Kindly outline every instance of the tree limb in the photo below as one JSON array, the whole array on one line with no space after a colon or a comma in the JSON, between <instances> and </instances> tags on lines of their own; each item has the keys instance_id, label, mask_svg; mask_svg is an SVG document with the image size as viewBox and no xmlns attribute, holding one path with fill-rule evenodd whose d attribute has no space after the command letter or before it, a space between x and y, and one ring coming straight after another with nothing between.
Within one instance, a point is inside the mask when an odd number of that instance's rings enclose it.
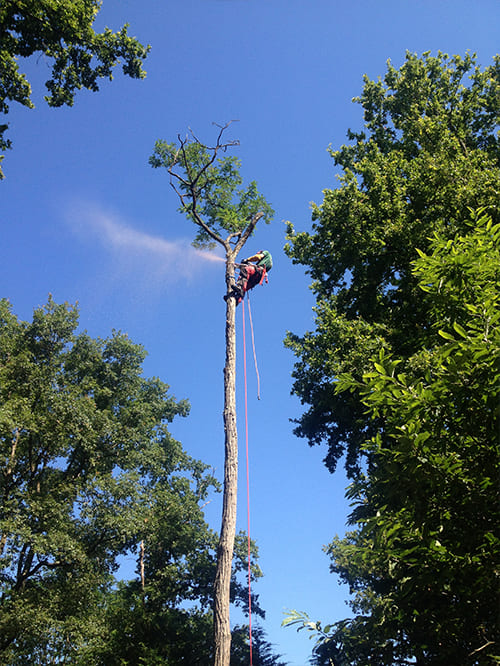
<instances>
[{"instance_id":1,"label":"tree limb","mask_svg":"<svg viewBox=\"0 0 500 666\"><path fill-rule=\"evenodd\" d=\"M191 211L191 212L195 218L197 224L203 228L213 239L224 247L226 247L225 241L217 234L210 229L203 220L200 216L196 210Z\"/></svg>"},{"instance_id":2,"label":"tree limb","mask_svg":"<svg viewBox=\"0 0 500 666\"><path fill-rule=\"evenodd\" d=\"M469 654L468 656L472 656L490 646L491 645L492 645L496 642L494 641L488 641L482 646L476 649L470 653Z\"/></svg>"},{"instance_id":3,"label":"tree limb","mask_svg":"<svg viewBox=\"0 0 500 666\"><path fill-rule=\"evenodd\" d=\"M144 540L141 540L140 545L139 566L140 570L140 574L141 590L144 594L145 586L145 572L144 563L145 553Z\"/></svg>"},{"instance_id":4,"label":"tree limb","mask_svg":"<svg viewBox=\"0 0 500 666\"><path fill-rule=\"evenodd\" d=\"M233 143L224 144L220 144L220 138L225 128L223 128L219 134L216 147L212 148L204 147L212 151L212 158L193 176L189 170L189 161L185 152L185 146L188 139L182 139L178 134L178 139L180 145L172 164L168 169L170 176L170 183L180 200L182 207L193 215L196 224L202 228L214 241L226 247L224 240L205 223L196 209L198 196L197 197L196 185L201 177L214 162L219 151L227 149ZM177 163L177 155L182 152L184 159L184 165L188 178L184 178L173 169ZM173 183L173 178L177 179L187 190L192 203L191 211L185 201L186 194L182 193ZM192 133L193 138L202 146L204 146L195 137Z\"/></svg>"},{"instance_id":5,"label":"tree limb","mask_svg":"<svg viewBox=\"0 0 500 666\"><path fill-rule=\"evenodd\" d=\"M249 237L252 233L258 221L262 218L264 214L263 212L259 212L254 215L250 222L241 235L241 237L237 243L234 250L236 255L240 251L245 244ZM229 242L229 238L235 234L233 234L229 237L227 242Z\"/></svg>"},{"instance_id":6,"label":"tree limb","mask_svg":"<svg viewBox=\"0 0 500 666\"><path fill-rule=\"evenodd\" d=\"M9 485L8 481L12 476L16 461L16 454L17 446L19 442L20 434L20 430L21 429L17 428L13 439L11 445L11 450L8 463L7 468L4 473L5 480L4 495L4 502L6 502L9 494ZM0 537L0 555L2 554L7 540L7 532L3 532Z\"/></svg>"}]
</instances>

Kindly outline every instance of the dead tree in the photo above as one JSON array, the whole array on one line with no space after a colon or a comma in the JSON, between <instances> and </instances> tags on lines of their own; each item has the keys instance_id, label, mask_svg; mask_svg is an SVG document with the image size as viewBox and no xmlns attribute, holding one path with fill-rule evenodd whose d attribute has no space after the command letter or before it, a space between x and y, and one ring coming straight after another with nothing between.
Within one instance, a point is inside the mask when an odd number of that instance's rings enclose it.
<instances>
[{"instance_id":1,"label":"dead tree","mask_svg":"<svg viewBox=\"0 0 500 666\"><path fill-rule=\"evenodd\" d=\"M157 141L150 162L153 167L166 167L170 175L170 181L180 200L181 210L199 228L193 245L200 248L212 248L218 245L224 249L226 291L229 296L235 283L235 262L238 254L252 234L259 219L270 222L273 212L252 181L245 189L238 189L242 182L237 158L224 156L228 149L238 145L237 141L223 142L223 135L230 123L221 127L214 147L203 145L192 133L184 139L178 137L178 144ZM236 524L238 471L238 446L236 412L236 343L235 320L236 302L234 297L227 297L226 302L224 388L224 405L223 416L225 448L222 520L217 555L217 566L214 587L213 611L214 615L214 666L230 666L231 635L229 613L231 576Z\"/></svg>"}]
</instances>

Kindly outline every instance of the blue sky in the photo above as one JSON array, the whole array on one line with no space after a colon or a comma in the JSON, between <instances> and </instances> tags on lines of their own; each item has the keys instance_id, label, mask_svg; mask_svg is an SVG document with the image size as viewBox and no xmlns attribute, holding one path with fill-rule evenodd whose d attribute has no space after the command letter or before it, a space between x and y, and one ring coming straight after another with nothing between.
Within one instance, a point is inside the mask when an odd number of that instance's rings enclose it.
<instances>
[{"instance_id":1,"label":"blue sky","mask_svg":"<svg viewBox=\"0 0 500 666\"><path fill-rule=\"evenodd\" d=\"M383 76L388 58L399 67L407 50L455 53L477 52L480 65L487 66L498 49L499 0L340 1L335 0L106 0L95 27L117 29L129 21L131 34L152 45L145 81L133 81L116 72L114 82L103 82L100 93L80 92L72 109L49 109L42 100L49 65L42 57L22 64L33 85L34 111L12 106L8 119L13 147L4 160L5 181L0 183L2 244L1 295L10 298L15 313L26 320L51 292L56 301L80 302L81 328L104 338L115 328L126 332L149 351L144 373L161 377L178 399L188 398L192 405L190 417L175 422L171 429L190 454L214 466L219 478L223 478L222 371L224 360L224 264L194 254L189 244L195 230L177 213L178 203L165 174L148 166L156 138L171 140L191 127L201 139L212 142L217 124L235 119L227 135L242 142L235 154L242 160L244 178L256 181L276 212L272 225L261 225L246 247L245 256L265 246L272 252L275 264L268 283L251 293L262 399L258 402L250 348L248 352L251 503L251 532L259 546L264 577L255 588L268 615L264 626L271 641L291 666L305 666L312 646L306 636L280 627L285 608L304 610L313 618L331 622L347 616L346 592L328 571L329 562L321 547L344 530L347 508L344 498L345 479L341 470L332 477L320 462L326 452L294 437L290 420L302 413L299 401L290 395L293 355L282 346L287 329L299 334L313 327L313 301L303 269L293 266L283 253L285 220L291 220L299 231L310 228L310 201L321 202L323 189L336 186L335 171L326 148L345 144L347 128L359 129L363 123L359 106L350 101L362 91L362 75ZM238 365L240 448L239 528L246 529L242 367L240 354ZM222 498L216 495L206 509L209 522L218 530Z\"/></svg>"}]
</instances>

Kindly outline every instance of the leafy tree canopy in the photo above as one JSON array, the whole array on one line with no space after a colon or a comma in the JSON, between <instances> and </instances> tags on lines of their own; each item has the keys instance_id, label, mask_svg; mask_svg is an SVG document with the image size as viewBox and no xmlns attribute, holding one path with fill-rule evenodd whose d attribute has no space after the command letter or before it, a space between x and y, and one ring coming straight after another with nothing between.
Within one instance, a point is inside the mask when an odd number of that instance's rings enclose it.
<instances>
[{"instance_id":1,"label":"leafy tree canopy","mask_svg":"<svg viewBox=\"0 0 500 666\"><path fill-rule=\"evenodd\" d=\"M280 656L274 653L272 644L266 639L266 635L263 629L258 626L252 626L252 664L255 666L286 666L286 662L281 661ZM250 662L250 653L248 640L249 626L236 626L233 631L232 635L231 652L231 666L247 666Z\"/></svg>"},{"instance_id":2,"label":"leafy tree canopy","mask_svg":"<svg viewBox=\"0 0 500 666\"><path fill-rule=\"evenodd\" d=\"M376 432L377 419L367 422L359 392L336 391L336 378L347 371L359 380L369 367L368 359L381 349L403 361L425 345L429 335L429 300L419 288L412 266L417 248L427 253L434 234L450 239L465 229L469 208L486 207L495 222L499 222L500 163L500 56L495 57L492 64L481 70L473 55L455 56L406 53L405 63L397 70L390 62L384 80L373 81L365 77L363 94L355 100L364 110L365 130L347 133L351 143L331 152L334 164L341 169L338 188L326 191L322 205L313 207L313 232L296 232L290 224L286 249L293 262L307 267L317 299L316 330L301 337L289 333L287 343L297 356L293 390L309 408L300 419L295 432L313 444L328 443L325 462L331 471L345 453L348 473L355 476L359 471L359 451L368 434Z\"/></svg>"},{"instance_id":3,"label":"leafy tree canopy","mask_svg":"<svg viewBox=\"0 0 500 666\"><path fill-rule=\"evenodd\" d=\"M241 164L239 160L232 156L219 157L233 147L238 145L238 141L223 142L223 134L230 123L220 128L215 146L211 147L204 144L193 135L184 139L179 137L178 143L169 143L163 140L158 140L149 161L153 168L165 167L170 175L170 182L180 198L180 211L198 226L197 234L193 242L194 247L212 248L219 244L229 252L234 247L241 248L253 230L258 220L262 218L269 224L273 215L273 210L258 190L256 182L252 180L247 186L242 187L243 179L240 173Z\"/></svg>"},{"instance_id":4,"label":"leafy tree canopy","mask_svg":"<svg viewBox=\"0 0 500 666\"><path fill-rule=\"evenodd\" d=\"M14 665L69 662L77 664L209 663L212 647L211 614L217 536L206 524L202 510L210 490L219 487L206 465L189 457L167 429L171 420L188 413L188 402L174 400L163 381L141 375L145 350L117 331L108 339L92 339L85 333L76 333L78 314L75 307L55 304L51 298L45 307L35 310L32 323L17 320L7 300L0 300L0 662ZM237 579L238 571L246 572L247 543L244 535L238 535L231 593L232 601L246 608L249 590ZM116 575L123 558L137 561L137 577L117 584ZM252 578L262 575L255 561L258 552L253 544ZM263 614L254 596L254 612Z\"/></svg>"},{"instance_id":5,"label":"leafy tree canopy","mask_svg":"<svg viewBox=\"0 0 500 666\"><path fill-rule=\"evenodd\" d=\"M419 287L429 300L428 343L404 362L382 350L371 358L361 381L348 372L340 377L338 390L357 391L377 431L362 444L369 457L368 469L353 482L348 491L353 507L349 522L357 527L342 539L336 538L327 549L333 561L332 571L340 575L355 596L350 604L356 616L324 628L298 613L292 614L287 622L319 632L315 664L365 665L488 665L499 662L499 647L497 566L500 555L500 496L498 482L500 403L500 224L495 224L481 210L464 223L465 232L459 232L451 239L435 233L427 253L420 251L412 271Z\"/></svg>"},{"instance_id":6,"label":"leafy tree canopy","mask_svg":"<svg viewBox=\"0 0 500 666\"><path fill-rule=\"evenodd\" d=\"M185 552L183 566L173 569L170 551L164 547L178 537L178 522L191 523L192 507L186 505L181 512L169 510L154 517L158 525L151 526L147 542L149 554L145 562L145 585L142 589L138 579L121 583L107 594L102 610L105 620L105 640L91 652L96 663L110 666L141 663L204 666L214 661L212 604L217 534L207 531L205 524L190 524L188 538L176 545L178 553ZM248 548L246 535L240 532L237 536L231 590L231 601L246 613L248 608L248 588L238 580L238 573L243 578L247 571ZM231 663L238 664L248 663L248 628L234 627L233 634L235 640ZM259 658L279 659L272 651L272 646L265 640L263 630L258 628L254 651L257 666ZM252 565L251 579L255 582L262 574L256 562L258 551L253 541L251 545ZM258 596L252 593L252 607L256 617L264 618L264 613L258 602ZM172 527L172 517L176 512L179 516ZM263 665L276 663L263 661Z\"/></svg>"},{"instance_id":7,"label":"leafy tree canopy","mask_svg":"<svg viewBox=\"0 0 500 666\"><path fill-rule=\"evenodd\" d=\"M108 27L101 33L96 33L92 27L101 6L101 0L3 0L0 6L0 113L8 114L10 102L17 102L29 108L33 108L30 83L20 69L20 59L39 53L52 61L51 78L45 83L49 93L45 98L50 106L73 105L76 90L83 88L94 91L99 90L99 79L105 78L112 79L112 70L120 60L124 74L136 78L142 78L146 75L141 66L149 50L128 34L127 24L115 34ZM4 135L9 125L3 123L0 127L0 151L9 148L11 144Z\"/></svg>"}]
</instances>

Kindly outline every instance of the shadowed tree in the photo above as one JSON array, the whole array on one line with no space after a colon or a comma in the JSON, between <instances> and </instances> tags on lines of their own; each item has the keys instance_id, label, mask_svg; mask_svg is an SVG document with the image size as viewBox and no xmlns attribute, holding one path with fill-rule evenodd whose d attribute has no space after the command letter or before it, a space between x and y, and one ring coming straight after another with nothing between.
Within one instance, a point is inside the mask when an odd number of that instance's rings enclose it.
<instances>
[{"instance_id":1,"label":"shadowed tree","mask_svg":"<svg viewBox=\"0 0 500 666\"><path fill-rule=\"evenodd\" d=\"M141 541L146 545L147 592L157 577L170 592L163 602L173 614L182 600L204 602L205 595L200 572L211 566L214 536L203 518L202 506L215 482L204 464L189 457L169 432L168 425L175 417L188 414L187 401L176 402L160 379L141 376L145 350L117 331L109 339L93 339L85 333L75 333L79 315L75 307L50 302L35 311L32 322L19 321L4 298L0 303L0 660L1 664L95 663L94 656L106 641L107 619L103 609L109 605L119 556L131 557ZM161 539L161 560L154 545ZM206 574L207 588L212 578ZM146 610L151 602L144 598Z\"/></svg>"},{"instance_id":2,"label":"shadowed tree","mask_svg":"<svg viewBox=\"0 0 500 666\"><path fill-rule=\"evenodd\" d=\"M144 349L116 331L110 339L92 339L85 333L75 333L79 317L76 308L50 302L34 312L33 322L19 321L4 298L0 303L0 663L12 665L62 663L115 666L130 664L206 665L213 659L212 602L218 536L207 524L202 511L211 490L220 488L205 464L189 457L169 432L168 426L174 417L188 414L188 402L177 402L160 379L142 377ZM232 603L246 609L249 589L243 581L248 553L246 534L236 534L230 595ZM122 580L126 570L117 567L138 557L137 578ZM256 545L251 543L251 580L261 576ZM256 615L263 616L255 594L251 600Z\"/></svg>"},{"instance_id":3,"label":"shadowed tree","mask_svg":"<svg viewBox=\"0 0 500 666\"><path fill-rule=\"evenodd\" d=\"M228 295L235 283L235 260L261 218L270 223L273 212L253 181L243 188L238 159L226 155L227 150L237 145L237 141L223 142L223 135L230 123L221 127L214 147L205 146L192 134L175 144L158 140L149 162L154 168L165 167L170 175L170 182L180 199L180 211L198 227L193 243L194 247L211 248L222 246L225 254L225 278ZM229 621L230 583L236 521L238 460L235 390L236 367L235 298L227 298L225 330L226 351L224 373L224 407L223 416L225 439L224 483L222 521L217 556L217 567L214 589L214 666L228 666L230 662L231 634Z\"/></svg>"},{"instance_id":4,"label":"shadowed tree","mask_svg":"<svg viewBox=\"0 0 500 666\"><path fill-rule=\"evenodd\" d=\"M289 333L287 344L296 355L293 390L309 407L300 418L295 432L313 445L325 443L328 448L324 463L332 473L344 455L348 475L354 477L359 473L360 447L373 424L365 419L365 408L357 392L336 391L336 377L347 371L359 379L367 369L367 360L381 348L406 359L428 343L428 307L410 267L418 248L425 252L435 231L450 239L463 229L471 208L487 207L494 221L499 222L500 160L500 56L495 56L491 65L481 69L473 56L422 55L408 53L400 70L389 63L385 78L374 81L365 76L363 92L355 101L363 107L365 126L361 132L348 131L350 143L330 152L335 164L342 170L337 188L325 190L323 204L313 206L313 232L296 232L290 224L286 251L295 263L305 266L312 279L312 288L316 298L316 329L300 337Z\"/></svg>"},{"instance_id":5,"label":"shadowed tree","mask_svg":"<svg viewBox=\"0 0 500 666\"><path fill-rule=\"evenodd\" d=\"M377 424L377 432L362 444L370 458L370 467L347 489L352 508L348 522L355 527L342 539L336 537L326 550L332 559L331 569L348 585L354 597L350 605L356 616L324 626L293 610L284 623L313 632L318 637L313 663L317 666L335 665L418 666L487 666L499 662L498 587L495 582L500 554L499 524L498 439L500 420L500 227L481 209L464 222L465 231L450 239L435 233L428 254L419 250L411 268L429 308L427 347L417 351L407 362L381 351L370 360L371 367L359 381L347 372L339 377L339 390L358 390L368 417Z\"/></svg>"},{"instance_id":6,"label":"shadowed tree","mask_svg":"<svg viewBox=\"0 0 500 666\"><path fill-rule=\"evenodd\" d=\"M342 173L338 188L325 191L322 205L314 207L312 233L296 233L290 225L288 252L293 261L308 267L317 301L315 331L287 339L297 357L294 390L309 407L298 422L296 433L314 444L327 443L326 465L332 472L343 457L352 483L347 492L354 505L349 521L357 528L328 545L333 570L350 586L355 617L332 624L322 645L318 663L397 665L498 664L498 588L495 584L498 558L499 277L500 105L500 56L482 70L473 55L455 56L408 53L399 70L389 63L385 76L375 82L366 77L362 94L357 100L364 110L364 131L348 133L350 143L330 153ZM310 628L309 620L296 614L290 621Z\"/></svg>"}]
</instances>

